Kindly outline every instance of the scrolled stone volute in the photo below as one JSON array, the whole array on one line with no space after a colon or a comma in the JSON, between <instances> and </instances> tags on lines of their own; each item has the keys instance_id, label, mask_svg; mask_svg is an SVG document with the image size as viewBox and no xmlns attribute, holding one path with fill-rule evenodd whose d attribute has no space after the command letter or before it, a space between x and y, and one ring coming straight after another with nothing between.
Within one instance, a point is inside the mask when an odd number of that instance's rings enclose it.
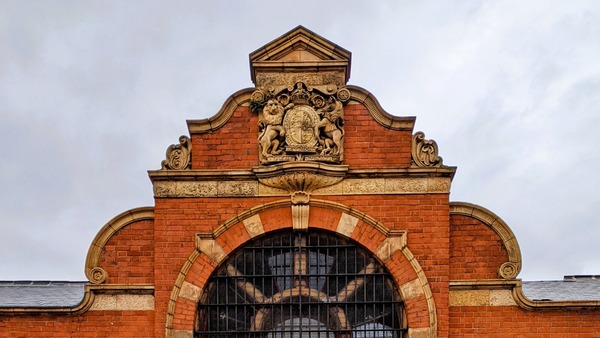
<instances>
[{"instance_id":1,"label":"scrolled stone volute","mask_svg":"<svg viewBox=\"0 0 600 338\"><path fill-rule=\"evenodd\" d=\"M437 143L433 140L426 140L424 133L419 131L414 134L412 139L411 150L412 162L413 166L420 167L442 167L442 158L438 154L438 148Z\"/></svg>"},{"instance_id":2,"label":"scrolled stone volute","mask_svg":"<svg viewBox=\"0 0 600 338\"><path fill-rule=\"evenodd\" d=\"M91 284L100 284L104 283L107 279L108 278L108 274L105 270L100 267L93 267L89 272L88 276L87 276Z\"/></svg>"},{"instance_id":3,"label":"scrolled stone volute","mask_svg":"<svg viewBox=\"0 0 600 338\"><path fill-rule=\"evenodd\" d=\"M512 279L516 278L520 270L517 264L513 262L504 262L500 267L498 271L498 274L500 278L505 279Z\"/></svg>"},{"instance_id":4,"label":"scrolled stone volute","mask_svg":"<svg viewBox=\"0 0 600 338\"><path fill-rule=\"evenodd\" d=\"M171 145L167 148L166 155L166 159L161 162L162 170L180 170L191 169L191 151L192 147L190 138L182 134L179 139L179 144L175 144Z\"/></svg>"}]
</instances>

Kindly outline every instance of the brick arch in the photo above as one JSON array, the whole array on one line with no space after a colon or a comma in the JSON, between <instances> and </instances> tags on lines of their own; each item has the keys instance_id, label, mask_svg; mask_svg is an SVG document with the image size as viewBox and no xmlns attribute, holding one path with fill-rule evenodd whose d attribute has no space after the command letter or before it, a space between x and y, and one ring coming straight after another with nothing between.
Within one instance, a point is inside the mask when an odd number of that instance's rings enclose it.
<instances>
[{"instance_id":1,"label":"brick arch","mask_svg":"<svg viewBox=\"0 0 600 338\"><path fill-rule=\"evenodd\" d=\"M426 276L417 260L408 247L406 240L406 232L390 230L371 216L339 203L324 200L310 199L309 228L327 230L358 242L375 256L388 269L398 288L405 305L410 335L424 335L430 337L437 337L437 322L435 302ZM292 204L290 200L281 200L254 207L227 221L210 233L198 234L196 249L190 255L181 269L170 296L165 327L167 337L180 335L188 336L192 333L197 306L207 281L215 270L229 255L254 237L275 231L292 228Z\"/></svg>"}]
</instances>

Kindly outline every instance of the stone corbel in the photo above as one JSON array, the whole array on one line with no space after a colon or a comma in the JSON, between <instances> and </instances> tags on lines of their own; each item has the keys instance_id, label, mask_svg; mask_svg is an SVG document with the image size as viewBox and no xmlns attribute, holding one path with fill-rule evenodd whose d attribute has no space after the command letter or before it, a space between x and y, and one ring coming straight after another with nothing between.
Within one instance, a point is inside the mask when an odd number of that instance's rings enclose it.
<instances>
[{"instance_id":1,"label":"stone corbel","mask_svg":"<svg viewBox=\"0 0 600 338\"><path fill-rule=\"evenodd\" d=\"M166 155L166 159L161 162L162 170L180 170L191 169L191 154L192 146L190 138L182 134L179 139L179 144L175 144L171 145L167 148Z\"/></svg>"},{"instance_id":2,"label":"stone corbel","mask_svg":"<svg viewBox=\"0 0 600 338\"><path fill-rule=\"evenodd\" d=\"M325 163L307 162L303 161L275 165L264 167L257 167L253 170L260 183L275 188L286 190L290 193L292 213L293 230L308 230L308 225L310 208L309 204L311 192L317 189L333 185L340 182L344 177L348 169L348 166L323 164Z\"/></svg>"},{"instance_id":3,"label":"stone corbel","mask_svg":"<svg viewBox=\"0 0 600 338\"><path fill-rule=\"evenodd\" d=\"M424 133L419 131L414 134L412 138L411 149L412 165L418 167L442 167L442 158L438 154L438 148L437 143L433 140L426 140Z\"/></svg>"}]
</instances>

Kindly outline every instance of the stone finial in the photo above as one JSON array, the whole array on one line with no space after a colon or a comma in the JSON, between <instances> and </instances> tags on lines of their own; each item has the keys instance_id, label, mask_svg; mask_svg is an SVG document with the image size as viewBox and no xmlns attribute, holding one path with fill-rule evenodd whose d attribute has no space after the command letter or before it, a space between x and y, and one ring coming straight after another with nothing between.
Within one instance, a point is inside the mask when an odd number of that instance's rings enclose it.
<instances>
[{"instance_id":1,"label":"stone finial","mask_svg":"<svg viewBox=\"0 0 600 338\"><path fill-rule=\"evenodd\" d=\"M161 162L162 170L178 170L191 169L191 150L192 146L190 138L182 134L179 139L179 144L175 144L171 145L167 148L166 155L166 159Z\"/></svg>"},{"instance_id":2,"label":"stone finial","mask_svg":"<svg viewBox=\"0 0 600 338\"><path fill-rule=\"evenodd\" d=\"M424 132L418 132L413 135L411 147L411 153L413 166L420 167L442 167L442 158L438 154L438 148L437 143L433 140L426 140Z\"/></svg>"}]
</instances>

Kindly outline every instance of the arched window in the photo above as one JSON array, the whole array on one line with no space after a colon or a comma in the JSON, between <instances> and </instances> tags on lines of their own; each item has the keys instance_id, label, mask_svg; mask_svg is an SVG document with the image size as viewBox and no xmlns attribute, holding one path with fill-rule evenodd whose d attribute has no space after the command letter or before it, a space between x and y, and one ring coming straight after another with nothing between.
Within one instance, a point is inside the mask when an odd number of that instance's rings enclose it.
<instances>
[{"instance_id":1,"label":"arched window","mask_svg":"<svg viewBox=\"0 0 600 338\"><path fill-rule=\"evenodd\" d=\"M210 278L198 307L195 337L254 337L277 338L359 338L391 337L401 338L406 330L403 314L403 306L393 282L386 270L370 253L349 240L336 235L320 232L294 232L290 230L267 235L251 241L227 259Z\"/></svg>"}]
</instances>

